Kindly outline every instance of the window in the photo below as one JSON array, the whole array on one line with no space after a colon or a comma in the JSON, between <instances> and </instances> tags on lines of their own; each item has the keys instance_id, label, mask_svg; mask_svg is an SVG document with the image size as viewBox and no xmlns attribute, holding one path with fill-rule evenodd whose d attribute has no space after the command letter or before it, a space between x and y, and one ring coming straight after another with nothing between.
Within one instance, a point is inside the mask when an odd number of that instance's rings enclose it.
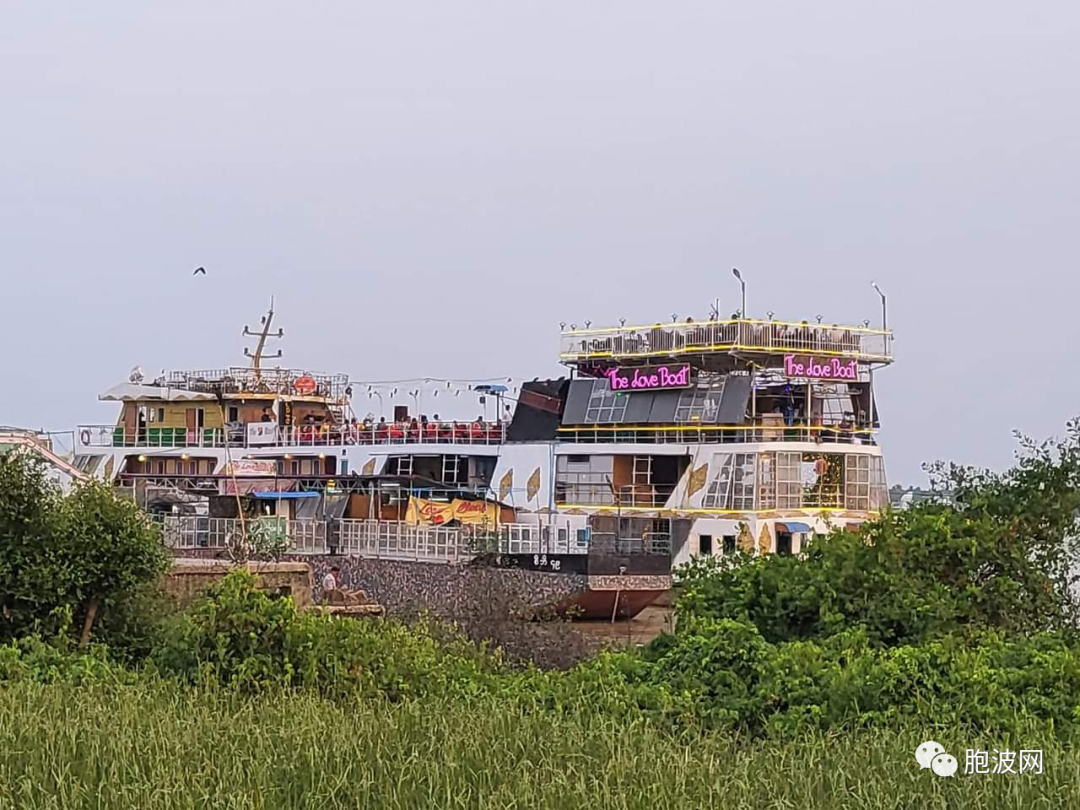
<instances>
[{"instance_id":1,"label":"window","mask_svg":"<svg viewBox=\"0 0 1080 810\"><path fill-rule=\"evenodd\" d=\"M590 456L586 455L572 455L557 457L556 469L555 492L557 502L590 505L607 505L615 503L612 491L613 457L609 455Z\"/></svg>"},{"instance_id":2,"label":"window","mask_svg":"<svg viewBox=\"0 0 1080 810\"><path fill-rule=\"evenodd\" d=\"M699 381L695 387L684 389L680 392L680 397L676 408L675 421L679 423L715 423L718 415L720 401L723 390L723 378L711 382Z\"/></svg>"},{"instance_id":3,"label":"window","mask_svg":"<svg viewBox=\"0 0 1080 810\"><path fill-rule=\"evenodd\" d=\"M870 487L870 509L874 511L881 511L889 502L889 498L883 458L875 456L871 458Z\"/></svg>"},{"instance_id":4,"label":"window","mask_svg":"<svg viewBox=\"0 0 1080 810\"><path fill-rule=\"evenodd\" d=\"M776 509L796 509L801 507L802 482L801 477L801 453L780 452L776 454Z\"/></svg>"},{"instance_id":5,"label":"window","mask_svg":"<svg viewBox=\"0 0 1080 810\"><path fill-rule=\"evenodd\" d=\"M791 534L782 532L777 534L776 543L776 553L780 555L792 555L792 538Z\"/></svg>"},{"instance_id":6,"label":"window","mask_svg":"<svg viewBox=\"0 0 1080 810\"><path fill-rule=\"evenodd\" d=\"M722 453L714 455L714 463L718 470L716 478L710 483L703 501L703 508L750 510L755 508L756 472L757 454L749 453Z\"/></svg>"},{"instance_id":7,"label":"window","mask_svg":"<svg viewBox=\"0 0 1080 810\"><path fill-rule=\"evenodd\" d=\"M165 421L165 411L164 407L157 407L142 405L138 407L138 415L141 422L150 423L157 423Z\"/></svg>"},{"instance_id":8,"label":"window","mask_svg":"<svg viewBox=\"0 0 1080 810\"><path fill-rule=\"evenodd\" d=\"M863 454L852 454L845 457L845 506L849 509L861 511L870 511L870 472L872 456Z\"/></svg>"},{"instance_id":9,"label":"window","mask_svg":"<svg viewBox=\"0 0 1080 810\"><path fill-rule=\"evenodd\" d=\"M758 481L758 509L772 509L776 507L776 500L775 453L760 453L759 458Z\"/></svg>"},{"instance_id":10,"label":"window","mask_svg":"<svg viewBox=\"0 0 1080 810\"><path fill-rule=\"evenodd\" d=\"M229 406L228 411L228 417L227 421L232 422L239 422L239 410L237 406Z\"/></svg>"},{"instance_id":11,"label":"window","mask_svg":"<svg viewBox=\"0 0 1080 810\"><path fill-rule=\"evenodd\" d=\"M606 381L595 381L586 410L585 417L586 422L596 424L621 422L624 417L629 398L626 394L613 392Z\"/></svg>"},{"instance_id":12,"label":"window","mask_svg":"<svg viewBox=\"0 0 1080 810\"><path fill-rule=\"evenodd\" d=\"M722 550L724 555L734 554L736 550L736 535L724 535L722 539Z\"/></svg>"},{"instance_id":13,"label":"window","mask_svg":"<svg viewBox=\"0 0 1080 810\"><path fill-rule=\"evenodd\" d=\"M756 461L756 454L735 454L735 460L732 472L732 494L731 509L752 510L755 505Z\"/></svg>"},{"instance_id":14,"label":"window","mask_svg":"<svg viewBox=\"0 0 1080 810\"><path fill-rule=\"evenodd\" d=\"M442 457L442 482L450 484L467 484L467 479L468 462L467 458L455 455L446 455Z\"/></svg>"},{"instance_id":15,"label":"window","mask_svg":"<svg viewBox=\"0 0 1080 810\"><path fill-rule=\"evenodd\" d=\"M392 475L411 476L413 473L413 460L412 456L392 456L387 459L385 474Z\"/></svg>"},{"instance_id":16,"label":"window","mask_svg":"<svg viewBox=\"0 0 1080 810\"><path fill-rule=\"evenodd\" d=\"M712 535L699 535L699 553L703 555L713 555L712 540Z\"/></svg>"},{"instance_id":17,"label":"window","mask_svg":"<svg viewBox=\"0 0 1080 810\"><path fill-rule=\"evenodd\" d=\"M652 456L634 456L633 483L636 485L652 485Z\"/></svg>"}]
</instances>

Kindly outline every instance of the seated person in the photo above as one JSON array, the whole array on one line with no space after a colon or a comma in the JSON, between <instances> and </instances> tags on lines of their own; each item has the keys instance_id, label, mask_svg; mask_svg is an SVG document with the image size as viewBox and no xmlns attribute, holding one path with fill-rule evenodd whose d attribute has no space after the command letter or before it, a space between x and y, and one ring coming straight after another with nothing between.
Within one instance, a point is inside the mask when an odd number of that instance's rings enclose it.
<instances>
[{"instance_id":1,"label":"seated person","mask_svg":"<svg viewBox=\"0 0 1080 810\"><path fill-rule=\"evenodd\" d=\"M324 577L322 581L322 587L321 604L326 605L354 605L365 604L367 600L366 594L362 591L348 589L343 587L341 583L341 574L339 566L332 566L329 572Z\"/></svg>"}]
</instances>

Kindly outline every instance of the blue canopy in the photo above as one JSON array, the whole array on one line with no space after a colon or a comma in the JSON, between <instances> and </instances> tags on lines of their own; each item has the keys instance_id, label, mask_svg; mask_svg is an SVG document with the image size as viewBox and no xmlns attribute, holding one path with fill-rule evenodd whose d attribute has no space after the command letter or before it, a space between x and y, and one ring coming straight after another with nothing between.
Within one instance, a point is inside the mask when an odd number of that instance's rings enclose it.
<instances>
[{"instance_id":1,"label":"blue canopy","mask_svg":"<svg viewBox=\"0 0 1080 810\"><path fill-rule=\"evenodd\" d=\"M808 524L799 522L779 522L775 525L778 530L793 534L798 533L808 533L812 531L811 527Z\"/></svg>"},{"instance_id":2,"label":"blue canopy","mask_svg":"<svg viewBox=\"0 0 1080 810\"><path fill-rule=\"evenodd\" d=\"M277 492L270 491L266 492L254 492L250 493L256 498L261 499L269 499L273 500L284 499L318 498L322 494L317 492Z\"/></svg>"}]
</instances>

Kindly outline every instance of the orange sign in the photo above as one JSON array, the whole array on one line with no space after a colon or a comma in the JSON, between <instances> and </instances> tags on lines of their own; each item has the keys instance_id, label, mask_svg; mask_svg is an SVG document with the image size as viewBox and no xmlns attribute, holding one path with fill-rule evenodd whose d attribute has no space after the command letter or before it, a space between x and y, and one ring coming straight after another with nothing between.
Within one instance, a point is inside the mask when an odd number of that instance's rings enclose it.
<instances>
[{"instance_id":1,"label":"orange sign","mask_svg":"<svg viewBox=\"0 0 1080 810\"><path fill-rule=\"evenodd\" d=\"M302 395L310 395L316 390L317 386L316 381L310 376L305 375L297 378L294 383L294 387L297 392Z\"/></svg>"}]
</instances>

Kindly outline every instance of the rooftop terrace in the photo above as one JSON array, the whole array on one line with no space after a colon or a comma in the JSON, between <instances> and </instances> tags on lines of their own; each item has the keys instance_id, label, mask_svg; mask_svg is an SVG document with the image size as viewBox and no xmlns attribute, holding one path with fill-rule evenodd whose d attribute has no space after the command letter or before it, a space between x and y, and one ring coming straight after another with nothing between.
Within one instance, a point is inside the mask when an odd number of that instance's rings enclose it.
<instances>
[{"instance_id":1,"label":"rooftop terrace","mask_svg":"<svg viewBox=\"0 0 1080 810\"><path fill-rule=\"evenodd\" d=\"M892 363L892 332L871 327L801 322L764 321L752 319L734 319L719 321L697 322L691 321L649 325L567 330L561 334L560 359L566 364L610 360L618 361L660 359L692 354L734 353L782 356L793 353L853 359L863 363Z\"/></svg>"}]
</instances>

